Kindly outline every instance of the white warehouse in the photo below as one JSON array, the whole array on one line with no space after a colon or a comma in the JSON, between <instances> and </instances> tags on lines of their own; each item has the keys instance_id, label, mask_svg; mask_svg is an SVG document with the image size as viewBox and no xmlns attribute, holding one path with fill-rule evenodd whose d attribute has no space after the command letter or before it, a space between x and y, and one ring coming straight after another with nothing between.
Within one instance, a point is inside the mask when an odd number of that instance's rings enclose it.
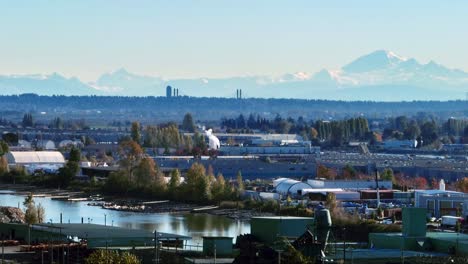
<instances>
[{"instance_id":1,"label":"white warehouse","mask_svg":"<svg viewBox=\"0 0 468 264\"><path fill-rule=\"evenodd\" d=\"M54 171L61 167L63 167L65 163L65 158L60 152L56 151L12 151L7 153L6 157L7 157L8 166L11 168L18 166L22 166L26 168L30 172L31 172L37 169L41 169Z\"/></svg>"}]
</instances>

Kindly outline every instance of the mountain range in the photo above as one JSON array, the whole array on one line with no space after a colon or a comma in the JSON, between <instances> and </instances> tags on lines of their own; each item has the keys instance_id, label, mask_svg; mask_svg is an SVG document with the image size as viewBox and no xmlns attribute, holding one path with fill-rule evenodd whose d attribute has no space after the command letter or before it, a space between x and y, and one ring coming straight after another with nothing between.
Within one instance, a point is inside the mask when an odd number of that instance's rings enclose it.
<instances>
[{"instance_id":1,"label":"mountain range","mask_svg":"<svg viewBox=\"0 0 468 264\"><path fill-rule=\"evenodd\" d=\"M337 70L324 69L314 74L299 72L275 77L263 76L234 77L224 78L202 78L166 80L160 77L147 76L131 73L123 69L101 75L94 83L85 83L76 78L67 78L55 73L47 75L0 75L0 95L31 93L42 95L107 95L130 96L165 96L165 87L169 85L180 90L178 95L202 97L236 97L236 89L242 89L243 97L320 99L343 100L407 101L416 100L450 100L463 99L468 91L468 73L461 70L448 68L433 61L426 64L421 63L413 58L406 58L385 50L378 50L360 57Z\"/></svg>"}]
</instances>

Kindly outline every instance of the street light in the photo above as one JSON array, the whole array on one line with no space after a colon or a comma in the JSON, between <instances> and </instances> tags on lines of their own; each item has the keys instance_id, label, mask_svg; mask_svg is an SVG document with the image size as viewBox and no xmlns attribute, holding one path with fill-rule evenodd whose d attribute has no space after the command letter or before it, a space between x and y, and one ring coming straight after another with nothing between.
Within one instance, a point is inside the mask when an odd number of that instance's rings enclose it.
<instances>
[{"instance_id":1,"label":"street light","mask_svg":"<svg viewBox=\"0 0 468 264\"><path fill-rule=\"evenodd\" d=\"M106 227L106 214L104 214L104 223Z\"/></svg>"}]
</instances>

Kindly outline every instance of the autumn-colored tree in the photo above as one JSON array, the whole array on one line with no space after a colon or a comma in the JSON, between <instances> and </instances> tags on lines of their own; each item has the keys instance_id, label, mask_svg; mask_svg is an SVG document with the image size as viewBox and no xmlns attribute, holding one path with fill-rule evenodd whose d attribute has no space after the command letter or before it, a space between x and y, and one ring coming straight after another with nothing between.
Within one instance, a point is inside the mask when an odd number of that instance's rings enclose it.
<instances>
[{"instance_id":1,"label":"autumn-colored tree","mask_svg":"<svg viewBox=\"0 0 468 264\"><path fill-rule=\"evenodd\" d=\"M434 189L439 189L439 181L435 178L433 177L431 180L431 188Z\"/></svg>"},{"instance_id":2,"label":"autumn-colored tree","mask_svg":"<svg viewBox=\"0 0 468 264\"><path fill-rule=\"evenodd\" d=\"M334 213L337 207L336 196L334 193L327 193L326 200L325 204L328 209L329 209L331 213Z\"/></svg>"},{"instance_id":3,"label":"autumn-colored tree","mask_svg":"<svg viewBox=\"0 0 468 264\"><path fill-rule=\"evenodd\" d=\"M206 174L206 170L204 166L198 163L194 163L191 167L187 172L186 177L186 182L184 186L186 193L186 200L205 202L211 198L209 179Z\"/></svg>"},{"instance_id":4,"label":"autumn-colored tree","mask_svg":"<svg viewBox=\"0 0 468 264\"><path fill-rule=\"evenodd\" d=\"M32 193L30 193L25 199L23 203L25 207L25 222L29 225L40 223L43 223L45 218L45 212L44 208L41 204L35 205L35 201L34 201Z\"/></svg>"},{"instance_id":5,"label":"autumn-colored tree","mask_svg":"<svg viewBox=\"0 0 468 264\"><path fill-rule=\"evenodd\" d=\"M394 174L392 169L391 168L388 168L384 169L384 170L380 176L381 181L382 180L395 182L394 178Z\"/></svg>"},{"instance_id":6,"label":"autumn-colored tree","mask_svg":"<svg viewBox=\"0 0 468 264\"><path fill-rule=\"evenodd\" d=\"M118 264L140 264L141 262L136 255L126 252L119 253L118 251L110 250L104 250L100 249L102 250L96 250L85 259L85 263L88 264L105 264L109 263Z\"/></svg>"},{"instance_id":7,"label":"autumn-colored tree","mask_svg":"<svg viewBox=\"0 0 468 264\"><path fill-rule=\"evenodd\" d=\"M135 169L140 162L144 155L143 149L141 147L138 143L132 140L128 140L121 142L119 146L119 153L121 158L120 163L121 167L126 170L127 174L131 182L133 179L133 174Z\"/></svg>"},{"instance_id":8,"label":"autumn-colored tree","mask_svg":"<svg viewBox=\"0 0 468 264\"><path fill-rule=\"evenodd\" d=\"M218 201L218 202L226 198L226 185L225 180L222 174L218 174L216 181L213 183L212 188L212 194L213 200Z\"/></svg>"},{"instance_id":9,"label":"autumn-colored tree","mask_svg":"<svg viewBox=\"0 0 468 264\"><path fill-rule=\"evenodd\" d=\"M323 178L331 180L333 180L335 179L334 175L330 169L325 166L321 164L319 164L317 170L317 177L319 178Z\"/></svg>"},{"instance_id":10,"label":"autumn-colored tree","mask_svg":"<svg viewBox=\"0 0 468 264\"><path fill-rule=\"evenodd\" d=\"M176 169L171 172L171 177L168 184L168 192L169 196L173 199L177 199L180 188L179 187L181 183L181 179L180 172L178 169Z\"/></svg>"},{"instance_id":11,"label":"autumn-colored tree","mask_svg":"<svg viewBox=\"0 0 468 264\"><path fill-rule=\"evenodd\" d=\"M423 177L417 177L413 179L413 187L416 189L426 189L428 188L428 184L427 180Z\"/></svg>"},{"instance_id":12,"label":"autumn-colored tree","mask_svg":"<svg viewBox=\"0 0 468 264\"><path fill-rule=\"evenodd\" d=\"M147 157L142 159L141 160L139 164L135 169L135 173L136 185L140 187L142 186L146 186L154 182L157 174L156 167L155 163L153 159Z\"/></svg>"},{"instance_id":13,"label":"autumn-colored tree","mask_svg":"<svg viewBox=\"0 0 468 264\"><path fill-rule=\"evenodd\" d=\"M457 181L455 185L457 190L461 192L468 193L468 177L463 177Z\"/></svg>"},{"instance_id":14,"label":"autumn-colored tree","mask_svg":"<svg viewBox=\"0 0 468 264\"><path fill-rule=\"evenodd\" d=\"M311 139L316 139L318 136L318 132L315 128L311 127L313 128L310 128L310 135Z\"/></svg>"},{"instance_id":15,"label":"autumn-colored tree","mask_svg":"<svg viewBox=\"0 0 468 264\"><path fill-rule=\"evenodd\" d=\"M342 171L342 178L345 179L355 179L356 177L356 170L351 165L347 164L346 164Z\"/></svg>"},{"instance_id":16,"label":"autumn-colored tree","mask_svg":"<svg viewBox=\"0 0 468 264\"><path fill-rule=\"evenodd\" d=\"M141 143L141 131L140 133L141 128L139 122L133 122L131 125L131 136L132 140L139 144Z\"/></svg>"},{"instance_id":17,"label":"autumn-colored tree","mask_svg":"<svg viewBox=\"0 0 468 264\"><path fill-rule=\"evenodd\" d=\"M237 176L237 180L236 178L237 184L237 188L239 192L242 192L245 188L241 172L242 171L238 171Z\"/></svg>"}]
</instances>

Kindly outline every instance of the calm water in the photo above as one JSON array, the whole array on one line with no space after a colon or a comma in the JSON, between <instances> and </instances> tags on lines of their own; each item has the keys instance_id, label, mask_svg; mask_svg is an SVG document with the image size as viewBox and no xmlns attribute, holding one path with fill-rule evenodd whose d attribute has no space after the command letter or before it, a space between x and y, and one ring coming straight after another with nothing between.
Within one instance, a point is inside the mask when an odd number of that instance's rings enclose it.
<instances>
[{"instance_id":1,"label":"calm water","mask_svg":"<svg viewBox=\"0 0 468 264\"><path fill-rule=\"evenodd\" d=\"M45 208L46 214L46 222L51 222L56 223L60 222L60 213L63 214L63 222L80 223L82 216L85 223L90 222L96 224L104 224L105 216L108 225L112 225L136 229L144 229L152 232L156 230L159 232L165 232L191 236L192 240L187 244L197 245L201 245L201 236L224 236L235 237L240 234L250 233L250 223L243 221L236 221L225 217L206 214L191 214L143 213L125 212L109 210L94 206L88 206L86 202L73 202L53 200L49 198L34 197L36 204L40 203ZM24 200L25 196L4 194L0 194L0 205L18 207L24 209L22 203Z\"/></svg>"}]
</instances>

